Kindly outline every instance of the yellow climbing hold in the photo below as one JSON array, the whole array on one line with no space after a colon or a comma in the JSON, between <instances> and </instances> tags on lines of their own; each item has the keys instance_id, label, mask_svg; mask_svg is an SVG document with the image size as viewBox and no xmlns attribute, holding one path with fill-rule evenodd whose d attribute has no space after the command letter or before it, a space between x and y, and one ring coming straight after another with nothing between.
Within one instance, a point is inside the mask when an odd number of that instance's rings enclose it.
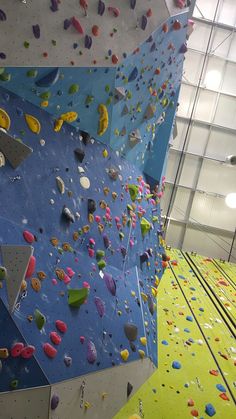
<instances>
[{"instance_id":1,"label":"yellow climbing hold","mask_svg":"<svg viewBox=\"0 0 236 419\"><path fill-rule=\"evenodd\" d=\"M54 126L54 130L55 132L59 132L61 129L64 121L61 119L57 119L56 121L55 119Z\"/></svg>"},{"instance_id":2,"label":"yellow climbing hold","mask_svg":"<svg viewBox=\"0 0 236 419\"><path fill-rule=\"evenodd\" d=\"M130 418L127 419L141 419L141 418L138 414L134 414L128 417Z\"/></svg>"},{"instance_id":3,"label":"yellow climbing hold","mask_svg":"<svg viewBox=\"0 0 236 419\"><path fill-rule=\"evenodd\" d=\"M108 123L109 123L107 107L103 104L100 104L98 107L98 111L100 115L99 119L98 130L98 135L101 136L105 133L108 127Z\"/></svg>"},{"instance_id":4,"label":"yellow climbing hold","mask_svg":"<svg viewBox=\"0 0 236 419\"><path fill-rule=\"evenodd\" d=\"M86 409L91 408L91 404L87 401L85 401L84 404L84 408Z\"/></svg>"},{"instance_id":5,"label":"yellow climbing hold","mask_svg":"<svg viewBox=\"0 0 236 419\"><path fill-rule=\"evenodd\" d=\"M126 362L129 356L129 352L126 348L124 351L123 349L120 353L120 355L123 361Z\"/></svg>"},{"instance_id":6,"label":"yellow climbing hold","mask_svg":"<svg viewBox=\"0 0 236 419\"><path fill-rule=\"evenodd\" d=\"M139 355L142 360L145 356L145 352L142 350L138 350Z\"/></svg>"},{"instance_id":7,"label":"yellow climbing hold","mask_svg":"<svg viewBox=\"0 0 236 419\"><path fill-rule=\"evenodd\" d=\"M107 158L108 156L108 151L105 149L104 149L102 154L104 158Z\"/></svg>"},{"instance_id":8,"label":"yellow climbing hold","mask_svg":"<svg viewBox=\"0 0 236 419\"><path fill-rule=\"evenodd\" d=\"M5 128L3 129L8 130L10 128L10 124L11 122L10 118L8 114L4 109L0 108L0 127Z\"/></svg>"},{"instance_id":9,"label":"yellow climbing hold","mask_svg":"<svg viewBox=\"0 0 236 419\"><path fill-rule=\"evenodd\" d=\"M141 336L140 341L143 346L146 346L147 345L147 341L146 337L142 337Z\"/></svg>"},{"instance_id":10,"label":"yellow climbing hold","mask_svg":"<svg viewBox=\"0 0 236 419\"><path fill-rule=\"evenodd\" d=\"M62 114L60 115L60 119L61 119L66 122L72 122L76 121L76 120L78 117L78 113L76 112L70 111L72 112L68 112L64 114Z\"/></svg>"},{"instance_id":11,"label":"yellow climbing hold","mask_svg":"<svg viewBox=\"0 0 236 419\"><path fill-rule=\"evenodd\" d=\"M29 128L33 133L38 134L40 133L41 128L40 121L39 123L38 119L31 115L27 114L25 114L25 119L27 124Z\"/></svg>"},{"instance_id":12,"label":"yellow climbing hold","mask_svg":"<svg viewBox=\"0 0 236 419\"><path fill-rule=\"evenodd\" d=\"M44 102L43 100L40 104L41 107L48 107L49 103L46 99Z\"/></svg>"},{"instance_id":13,"label":"yellow climbing hold","mask_svg":"<svg viewBox=\"0 0 236 419\"><path fill-rule=\"evenodd\" d=\"M148 297L145 293L141 292L141 296L144 302L147 302L148 298Z\"/></svg>"}]
</instances>

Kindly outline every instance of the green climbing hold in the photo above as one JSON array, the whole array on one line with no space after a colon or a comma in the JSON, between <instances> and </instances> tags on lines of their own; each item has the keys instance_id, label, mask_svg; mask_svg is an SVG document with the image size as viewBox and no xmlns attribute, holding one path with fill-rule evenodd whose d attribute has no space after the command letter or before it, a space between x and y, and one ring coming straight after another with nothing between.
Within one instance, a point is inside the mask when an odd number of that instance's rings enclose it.
<instances>
[{"instance_id":1,"label":"green climbing hold","mask_svg":"<svg viewBox=\"0 0 236 419\"><path fill-rule=\"evenodd\" d=\"M158 220L158 216L153 216L152 218L152 222L158 222L159 218Z\"/></svg>"},{"instance_id":2,"label":"green climbing hold","mask_svg":"<svg viewBox=\"0 0 236 419\"><path fill-rule=\"evenodd\" d=\"M74 94L78 92L79 90L79 85L77 84L72 84L69 88L68 93L70 94Z\"/></svg>"},{"instance_id":3,"label":"green climbing hold","mask_svg":"<svg viewBox=\"0 0 236 419\"><path fill-rule=\"evenodd\" d=\"M105 90L108 94L110 91L110 86L108 85L105 86Z\"/></svg>"},{"instance_id":4,"label":"green climbing hold","mask_svg":"<svg viewBox=\"0 0 236 419\"><path fill-rule=\"evenodd\" d=\"M109 97L106 102L106 106L109 106L112 102L112 98L110 97Z\"/></svg>"},{"instance_id":5,"label":"green climbing hold","mask_svg":"<svg viewBox=\"0 0 236 419\"><path fill-rule=\"evenodd\" d=\"M27 77L31 78L35 78L38 74L38 71L34 69L30 69L32 70L28 70L26 74L27 76Z\"/></svg>"},{"instance_id":6,"label":"green climbing hold","mask_svg":"<svg viewBox=\"0 0 236 419\"><path fill-rule=\"evenodd\" d=\"M94 100L94 96L90 95L89 94L86 98L85 103L86 106L89 106Z\"/></svg>"},{"instance_id":7,"label":"green climbing hold","mask_svg":"<svg viewBox=\"0 0 236 419\"><path fill-rule=\"evenodd\" d=\"M29 42L25 41L24 44L23 44L26 49L29 48L30 45Z\"/></svg>"},{"instance_id":8,"label":"green climbing hold","mask_svg":"<svg viewBox=\"0 0 236 419\"><path fill-rule=\"evenodd\" d=\"M129 184L128 187L128 188L130 195L132 201L134 202L138 195L139 191L138 186L133 184Z\"/></svg>"},{"instance_id":9,"label":"green climbing hold","mask_svg":"<svg viewBox=\"0 0 236 419\"><path fill-rule=\"evenodd\" d=\"M16 379L15 379L11 381L10 384L10 388L13 390L17 389L18 385L19 385L19 381Z\"/></svg>"},{"instance_id":10,"label":"green climbing hold","mask_svg":"<svg viewBox=\"0 0 236 419\"><path fill-rule=\"evenodd\" d=\"M0 267L0 280L5 280L7 276L7 271L5 267L1 266Z\"/></svg>"},{"instance_id":11,"label":"green climbing hold","mask_svg":"<svg viewBox=\"0 0 236 419\"><path fill-rule=\"evenodd\" d=\"M98 261L102 259L105 255L105 252L102 250L98 249L96 253L96 260Z\"/></svg>"},{"instance_id":12,"label":"green climbing hold","mask_svg":"<svg viewBox=\"0 0 236 419\"><path fill-rule=\"evenodd\" d=\"M49 91L45 91L47 92L43 92L40 94L40 98L44 99L45 100L46 100L50 99L51 95L51 92Z\"/></svg>"},{"instance_id":13,"label":"green climbing hold","mask_svg":"<svg viewBox=\"0 0 236 419\"><path fill-rule=\"evenodd\" d=\"M4 73L5 69L4 67L0 67L0 75L2 75Z\"/></svg>"},{"instance_id":14,"label":"green climbing hold","mask_svg":"<svg viewBox=\"0 0 236 419\"><path fill-rule=\"evenodd\" d=\"M99 269L99 270L103 270L106 266L106 262L102 259L100 261L99 260L97 264Z\"/></svg>"},{"instance_id":15,"label":"green climbing hold","mask_svg":"<svg viewBox=\"0 0 236 419\"><path fill-rule=\"evenodd\" d=\"M44 326L46 322L46 317L37 309L35 309L34 314L34 318L37 326L40 331Z\"/></svg>"},{"instance_id":16,"label":"green climbing hold","mask_svg":"<svg viewBox=\"0 0 236 419\"><path fill-rule=\"evenodd\" d=\"M68 289L68 303L70 307L76 308L80 308L80 306L84 303L87 298L89 294L89 289L87 288L83 288L79 289Z\"/></svg>"},{"instance_id":17,"label":"green climbing hold","mask_svg":"<svg viewBox=\"0 0 236 419\"><path fill-rule=\"evenodd\" d=\"M4 73L0 74L0 80L6 82L10 81L11 79L11 74L6 72L2 72Z\"/></svg>"},{"instance_id":18,"label":"green climbing hold","mask_svg":"<svg viewBox=\"0 0 236 419\"><path fill-rule=\"evenodd\" d=\"M151 226L150 222L143 217L141 220L140 224L141 228L141 232L144 237L150 230L151 228Z\"/></svg>"}]
</instances>

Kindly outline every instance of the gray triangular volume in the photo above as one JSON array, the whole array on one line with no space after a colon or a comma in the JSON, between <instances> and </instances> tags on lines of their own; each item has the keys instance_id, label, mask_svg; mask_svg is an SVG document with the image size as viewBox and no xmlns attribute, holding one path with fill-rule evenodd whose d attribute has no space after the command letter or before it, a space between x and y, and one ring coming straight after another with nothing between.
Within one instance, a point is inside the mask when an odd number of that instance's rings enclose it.
<instances>
[{"instance_id":1,"label":"gray triangular volume","mask_svg":"<svg viewBox=\"0 0 236 419\"><path fill-rule=\"evenodd\" d=\"M9 311L12 312L19 294L22 281L24 278L26 273L30 258L33 253L33 247L28 245L23 246L13 245L1 245L1 250L3 265L6 268L7 272L6 282L9 307Z\"/></svg>"},{"instance_id":2,"label":"gray triangular volume","mask_svg":"<svg viewBox=\"0 0 236 419\"><path fill-rule=\"evenodd\" d=\"M148 120L154 117L156 110L156 109L155 105L151 104L149 104L146 109L144 116L144 119Z\"/></svg>"},{"instance_id":3,"label":"gray triangular volume","mask_svg":"<svg viewBox=\"0 0 236 419\"><path fill-rule=\"evenodd\" d=\"M137 129L133 131L129 134L129 144L130 148L132 148L141 141L141 135L139 130Z\"/></svg>"},{"instance_id":4,"label":"gray triangular volume","mask_svg":"<svg viewBox=\"0 0 236 419\"><path fill-rule=\"evenodd\" d=\"M128 106L126 105L125 104L121 114L123 116L128 114L129 112Z\"/></svg>"},{"instance_id":5,"label":"gray triangular volume","mask_svg":"<svg viewBox=\"0 0 236 419\"><path fill-rule=\"evenodd\" d=\"M0 150L4 155L14 169L18 167L22 162L25 159L34 151L31 148L26 145L15 139L6 132L0 130Z\"/></svg>"},{"instance_id":6,"label":"gray triangular volume","mask_svg":"<svg viewBox=\"0 0 236 419\"><path fill-rule=\"evenodd\" d=\"M116 103L124 99L126 95L125 88L123 87L116 87L115 90L114 95L115 103Z\"/></svg>"}]
</instances>

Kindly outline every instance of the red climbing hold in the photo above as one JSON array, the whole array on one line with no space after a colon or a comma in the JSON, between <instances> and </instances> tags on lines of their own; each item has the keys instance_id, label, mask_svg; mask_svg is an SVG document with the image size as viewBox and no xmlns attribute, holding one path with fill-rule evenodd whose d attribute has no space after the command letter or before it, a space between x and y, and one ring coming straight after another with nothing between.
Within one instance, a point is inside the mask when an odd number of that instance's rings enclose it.
<instances>
[{"instance_id":1,"label":"red climbing hold","mask_svg":"<svg viewBox=\"0 0 236 419\"><path fill-rule=\"evenodd\" d=\"M77 31L78 32L81 34L84 34L84 32L83 28L80 23L78 19L77 18L73 16L71 20L71 22L74 27Z\"/></svg>"},{"instance_id":2,"label":"red climbing hold","mask_svg":"<svg viewBox=\"0 0 236 419\"><path fill-rule=\"evenodd\" d=\"M198 411L194 409L192 410L191 411L191 415L194 417L198 417L199 415Z\"/></svg>"},{"instance_id":3,"label":"red climbing hold","mask_svg":"<svg viewBox=\"0 0 236 419\"><path fill-rule=\"evenodd\" d=\"M112 62L113 64L117 64L119 60L117 55L113 54L112 57Z\"/></svg>"},{"instance_id":4,"label":"red climbing hold","mask_svg":"<svg viewBox=\"0 0 236 419\"><path fill-rule=\"evenodd\" d=\"M216 370L211 370L209 371L211 375L218 376L219 374L220 373Z\"/></svg>"},{"instance_id":5,"label":"red climbing hold","mask_svg":"<svg viewBox=\"0 0 236 419\"><path fill-rule=\"evenodd\" d=\"M62 333L65 333L67 331L67 327L66 323L60 320L56 320L55 324L57 329Z\"/></svg>"},{"instance_id":6,"label":"red climbing hold","mask_svg":"<svg viewBox=\"0 0 236 419\"><path fill-rule=\"evenodd\" d=\"M47 343L46 342L43 346L43 349L45 353L49 358L53 358L55 357L57 353L57 349L54 348L51 344Z\"/></svg>"},{"instance_id":7,"label":"red climbing hold","mask_svg":"<svg viewBox=\"0 0 236 419\"><path fill-rule=\"evenodd\" d=\"M177 20L175 20L173 24L173 28L174 30L178 30L181 29L181 23Z\"/></svg>"},{"instance_id":8,"label":"red climbing hold","mask_svg":"<svg viewBox=\"0 0 236 419\"><path fill-rule=\"evenodd\" d=\"M20 342L18 342L14 344L10 351L11 356L15 358L16 357L20 356L21 353L24 347L24 344Z\"/></svg>"},{"instance_id":9,"label":"red climbing hold","mask_svg":"<svg viewBox=\"0 0 236 419\"><path fill-rule=\"evenodd\" d=\"M58 333L54 331L50 333L50 338L51 340L55 345L59 345L61 342L61 338L58 334Z\"/></svg>"},{"instance_id":10,"label":"red climbing hold","mask_svg":"<svg viewBox=\"0 0 236 419\"><path fill-rule=\"evenodd\" d=\"M35 239L34 235L30 232L26 230L23 232L23 236L26 242L30 244L32 244L35 240Z\"/></svg>"},{"instance_id":11,"label":"red climbing hold","mask_svg":"<svg viewBox=\"0 0 236 419\"><path fill-rule=\"evenodd\" d=\"M226 401L229 401L230 400L226 393L223 393L219 394L219 397L222 397L220 398Z\"/></svg>"},{"instance_id":12,"label":"red climbing hold","mask_svg":"<svg viewBox=\"0 0 236 419\"><path fill-rule=\"evenodd\" d=\"M168 26L165 22L162 27L162 31L165 33L169 32L168 31Z\"/></svg>"},{"instance_id":13,"label":"red climbing hold","mask_svg":"<svg viewBox=\"0 0 236 419\"><path fill-rule=\"evenodd\" d=\"M31 256L29 260L29 262L25 277L28 278L30 278L33 274L35 270L36 264L36 260L34 256Z\"/></svg>"},{"instance_id":14,"label":"red climbing hold","mask_svg":"<svg viewBox=\"0 0 236 419\"><path fill-rule=\"evenodd\" d=\"M100 34L100 30L98 26L96 25L95 24L92 28L92 34L95 36L99 36Z\"/></svg>"},{"instance_id":15,"label":"red climbing hold","mask_svg":"<svg viewBox=\"0 0 236 419\"><path fill-rule=\"evenodd\" d=\"M147 13L146 14L147 17L151 17L152 15L152 9L148 9Z\"/></svg>"},{"instance_id":16,"label":"red climbing hold","mask_svg":"<svg viewBox=\"0 0 236 419\"><path fill-rule=\"evenodd\" d=\"M22 358L26 359L30 359L33 355L34 354L36 349L35 348L34 346L30 345L27 346L22 350L20 355L21 355Z\"/></svg>"}]
</instances>

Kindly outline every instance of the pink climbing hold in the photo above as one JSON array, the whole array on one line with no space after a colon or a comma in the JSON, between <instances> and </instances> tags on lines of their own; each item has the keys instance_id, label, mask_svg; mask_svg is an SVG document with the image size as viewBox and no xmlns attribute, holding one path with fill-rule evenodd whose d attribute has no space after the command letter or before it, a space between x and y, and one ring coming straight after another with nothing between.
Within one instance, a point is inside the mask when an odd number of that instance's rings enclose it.
<instances>
[{"instance_id":1,"label":"pink climbing hold","mask_svg":"<svg viewBox=\"0 0 236 419\"><path fill-rule=\"evenodd\" d=\"M95 253L94 249L90 248L88 248L88 251L89 257L93 258L95 254Z\"/></svg>"},{"instance_id":2,"label":"pink climbing hold","mask_svg":"<svg viewBox=\"0 0 236 419\"><path fill-rule=\"evenodd\" d=\"M35 270L36 264L36 260L34 256L31 256L29 260L29 262L26 273L25 277L28 278L30 278L33 274Z\"/></svg>"},{"instance_id":3,"label":"pink climbing hold","mask_svg":"<svg viewBox=\"0 0 236 419\"><path fill-rule=\"evenodd\" d=\"M90 284L88 282L84 281L83 284L83 288L91 289L90 288Z\"/></svg>"},{"instance_id":4,"label":"pink climbing hold","mask_svg":"<svg viewBox=\"0 0 236 419\"><path fill-rule=\"evenodd\" d=\"M34 354L36 349L35 348L33 345L29 345L27 346L22 350L20 354L22 358L26 359L30 359Z\"/></svg>"},{"instance_id":5,"label":"pink climbing hold","mask_svg":"<svg viewBox=\"0 0 236 419\"><path fill-rule=\"evenodd\" d=\"M112 6L108 7L108 11L112 14L113 14L114 17L118 17L120 14L120 10L116 7L110 7Z\"/></svg>"},{"instance_id":6,"label":"pink climbing hold","mask_svg":"<svg viewBox=\"0 0 236 419\"><path fill-rule=\"evenodd\" d=\"M70 279L69 275L65 274L64 277L63 281L67 286L71 281L71 277Z\"/></svg>"},{"instance_id":7,"label":"pink climbing hold","mask_svg":"<svg viewBox=\"0 0 236 419\"><path fill-rule=\"evenodd\" d=\"M134 245L134 242L131 238L129 242L131 249Z\"/></svg>"},{"instance_id":8,"label":"pink climbing hold","mask_svg":"<svg viewBox=\"0 0 236 419\"><path fill-rule=\"evenodd\" d=\"M80 336L80 341L82 345L85 341L85 337L84 336Z\"/></svg>"},{"instance_id":9,"label":"pink climbing hold","mask_svg":"<svg viewBox=\"0 0 236 419\"><path fill-rule=\"evenodd\" d=\"M66 268L68 276L71 278L75 275L75 272L69 267Z\"/></svg>"},{"instance_id":10,"label":"pink climbing hold","mask_svg":"<svg viewBox=\"0 0 236 419\"><path fill-rule=\"evenodd\" d=\"M11 356L15 358L16 357L20 356L21 353L24 347L24 344L20 342L18 342L14 344L10 351Z\"/></svg>"},{"instance_id":11,"label":"pink climbing hold","mask_svg":"<svg viewBox=\"0 0 236 419\"><path fill-rule=\"evenodd\" d=\"M67 327L66 323L60 320L56 320L55 324L57 329L62 333L65 333L67 331Z\"/></svg>"},{"instance_id":12,"label":"pink climbing hold","mask_svg":"<svg viewBox=\"0 0 236 419\"><path fill-rule=\"evenodd\" d=\"M152 15L152 9L148 9L147 13L146 14L147 17L151 17Z\"/></svg>"},{"instance_id":13,"label":"pink climbing hold","mask_svg":"<svg viewBox=\"0 0 236 419\"><path fill-rule=\"evenodd\" d=\"M93 246L95 246L95 244L96 244L94 239L92 238L89 239L89 244Z\"/></svg>"},{"instance_id":14,"label":"pink climbing hold","mask_svg":"<svg viewBox=\"0 0 236 419\"><path fill-rule=\"evenodd\" d=\"M52 345L48 343L44 343L46 344L43 344L43 349L46 355L50 358L54 358L57 354L57 349L52 346Z\"/></svg>"},{"instance_id":15,"label":"pink climbing hold","mask_svg":"<svg viewBox=\"0 0 236 419\"><path fill-rule=\"evenodd\" d=\"M115 222L118 223L120 222L120 219L117 215L115 218Z\"/></svg>"},{"instance_id":16,"label":"pink climbing hold","mask_svg":"<svg viewBox=\"0 0 236 419\"><path fill-rule=\"evenodd\" d=\"M81 34L84 34L84 32L83 28L80 23L78 19L77 18L73 16L71 20L71 22L74 27L77 31L78 32Z\"/></svg>"},{"instance_id":17,"label":"pink climbing hold","mask_svg":"<svg viewBox=\"0 0 236 419\"><path fill-rule=\"evenodd\" d=\"M53 344L54 343L55 345L59 345L60 344L62 339L61 338L58 334L58 333L54 331L50 333L50 338Z\"/></svg>"},{"instance_id":18,"label":"pink climbing hold","mask_svg":"<svg viewBox=\"0 0 236 419\"><path fill-rule=\"evenodd\" d=\"M35 240L35 239L34 235L30 232L26 230L23 232L23 236L26 242L30 244L32 244Z\"/></svg>"},{"instance_id":19,"label":"pink climbing hold","mask_svg":"<svg viewBox=\"0 0 236 419\"><path fill-rule=\"evenodd\" d=\"M102 222L101 221L101 217L97 215L95 217L95 221L98 223Z\"/></svg>"},{"instance_id":20,"label":"pink climbing hold","mask_svg":"<svg viewBox=\"0 0 236 419\"><path fill-rule=\"evenodd\" d=\"M55 285L57 285L57 281L54 277L52 280L52 284Z\"/></svg>"}]
</instances>

